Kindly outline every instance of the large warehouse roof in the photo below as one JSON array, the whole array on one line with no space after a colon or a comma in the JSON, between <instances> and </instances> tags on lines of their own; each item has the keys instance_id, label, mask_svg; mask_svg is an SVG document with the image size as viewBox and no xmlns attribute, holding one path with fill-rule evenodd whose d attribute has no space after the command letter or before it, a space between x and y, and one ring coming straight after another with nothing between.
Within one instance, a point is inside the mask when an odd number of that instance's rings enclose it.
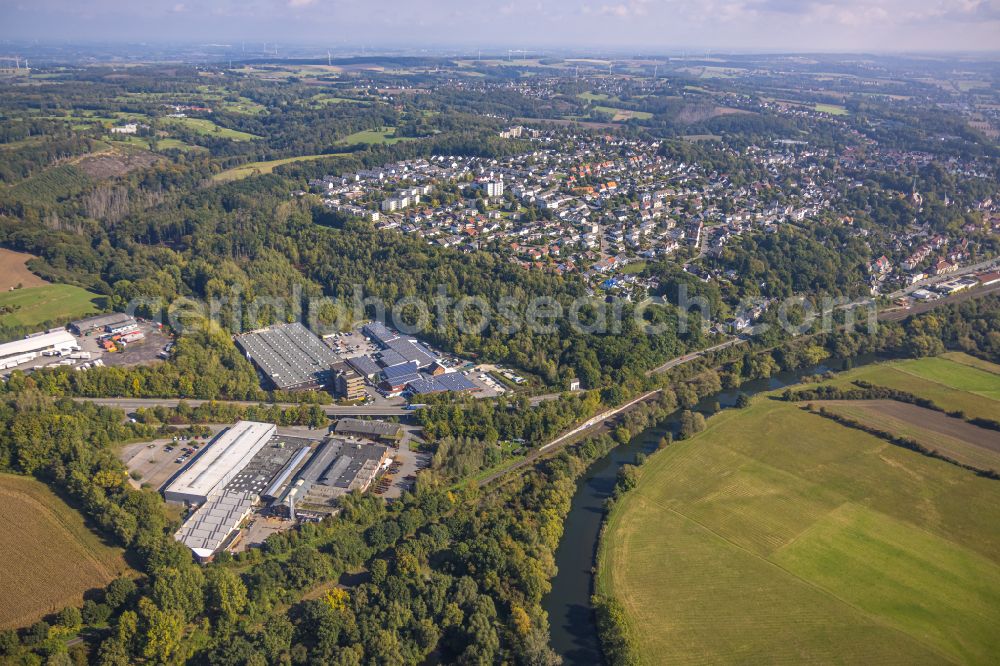
<instances>
[{"instance_id":1,"label":"large warehouse roof","mask_svg":"<svg viewBox=\"0 0 1000 666\"><path fill-rule=\"evenodd\" d=\"M461 374L456 372L433 376L421 375L419 379L408 383L408 388L416 394L424 394L448 391L458 392L463 391L473 391L478 390L477 386Z\"/></svg>"},{"instance_id":2,"label":"large warehouse roof","mask_svg":"<svg viewBox=\"0 0 1000 666\"><path fill-rule=\"evenodd\" d=\"M377 321L373 321L363 326L363 332L370 337L381 346L387 346L390 341L400 337L396 333L390 330L383 324Z\"/></svg>"},{"instance_id":3,"label":"large warehouse roof","mask_svg":"<svg viewBox=\"0 0 1000 666\"><path fill-rule=\"evenodd\" d=\"M191 549L201 559L207 559L220 547L225 540L237 527L250 510L258 497L252 492L237 493L226 492L215 497L195 511L175 534L175 538Z\"/></svg>"},{"instance_id":4,"label":"large warehouse roof","mask_svg":"<svg viewBox=\"0 0 1000 666\"><path fill-rule=\"evenodd\" d=\"M434 377L435 381L446 390L451 391L472 391L479 390L477 386L460 373L454 372L450 372Z\"/></svg>"},{"instance_id":5,"label":"large warehouse roof","mask_svg":"<svg viewBox=\"0 0 1000 666\"><path fill-rule=\"evenodd\" d=\"M404 360L417 362L419 367L423 368L429 365L435 361L436 357L428 348L418 341L412 338L398 338L388 343L389 349Z\"/></svg>"},{"instance_id":6,"label":"large warehouse roof","mask_svg":"<svg viewBox=\"0 0 1000 666\"><path fill-rule=\"evenodd\" d=\"M360 435L368 437L383 437L398 438L402 433L402 427L397 423L391 423L383 421L373 420L364 420L352 418L340 418L335 427L335 431L339 434L345 434Z\"/></svg>"},{"instance_id":7,"label":"large warehouse roof","mask_svg":"<svg viewBox=\"0 0 1000 666\"><path fill-rule=\"evenodd\" d=\"M353 367L362 377L369 377L373 375L377 375L382 369L375 361L368 356L361 356L347 359L346 363Z\"/></svg>"},{"instance_id":8,"label":"large warehouse roof","mask_svg":"<svg viewBox=\"0 0 1000 666\"><path fill-rule=\"evenodd\" d=\"M134 318L126 313L109 313L72 321L69 326L81 334L94 330L116 325L130 323L135 323Z\"/></svg>"},{"instance_id":9,"label":"large warehouse roof","mask_svg":"<svg viewBox=\"0 0 1000 666\"><path fill-rule=\"evenodd\" d=\"M247 421L241 421L221 434L197 456L187 469L170 484L163 494L167 500L203 503L219 491L244 468L276 432L276 426L271 424Z\"/></svg>"},{"instance_id":10,"label":"large warehouse roof","mask_svg":"<svg viewBox=\"0 0 1000 666\"><path fill-rule=\"evenodd\" d=\"M419 377L417 363L411 361L403 364L390 367L383 369L383 375L387 383L393 386L399 385L403 385L408 382Z\"/></svg>"},{"instance_id":11,"label":"large warehouse roof","mask_svg":"<svg viewBox=\"0 0 1000 666\"><path fill-rule=\"evenodd\" d=\"M45 350L52 348L69 347L77 344L76 338L66 330L60 330L52 332L33 336L21 340L0 344L0 358Z\"/></svg>"},{"instance_id":12,"label":"large warehouse roof","mask_svg":"<svg viewBox=\"0 0 1000 666\"><path fill-rule=\"evenodd\" d=\"M384 460L388 451L388 447L334 438L329 438L301 471L295 483L286 493L284 499L303 500L310 501L320 498L332 498L346 493L355 488L364 489L374 476L380 463Z\"/></svg>"},{"instance_id":13,"label":"large warehouse roof","mask_svg":"<svg viewBox=\"0 0 1000 666\"><path fill-rule=\"evenodd\" d=\"M236 341L278 389L283 389L323 384L329 379L328 374L338 358L322 341L299 322L277 325L266 329L238 336Z\"/></svg>"}]
</instances>

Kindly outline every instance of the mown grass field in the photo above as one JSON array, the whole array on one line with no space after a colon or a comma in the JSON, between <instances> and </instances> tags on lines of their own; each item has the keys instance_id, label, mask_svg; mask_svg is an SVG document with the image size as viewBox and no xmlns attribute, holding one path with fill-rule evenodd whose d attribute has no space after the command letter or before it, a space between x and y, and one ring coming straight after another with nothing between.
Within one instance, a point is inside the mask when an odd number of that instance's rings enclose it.
<instances>
[{"instance_id":1,"label":"mown grass field","mask_svg":"<svg viewBox=\"0 0 1000 666\"><path fill-rule=\"evenodd\" d=\"M917 359L866 366L840 374L830 383L842 386L856 380L863 380L875 384L909 392L931 400L939 406L950 411L962 411L969 417L997 419L1000 412L1000 374L996 374L975 366L984 362L962 355L964 362L958 362L955 355Z\"/></svg>"},{"instance_id":2,"label":"mown grass field","mask_svg":"<svg viewBox=\"0 0 1000 666\"><path fill-rule=\"evenodd\" d=\"M270 174L275 167L290 163L344 156L348 153L330 154L310 155L249 163L223 171L213 176L213 180L219 182L226 182L242 179L253 175Z\"/></svg>"},{"instance_id":3,"label":"mown grass field","mask_svg":"<svg viewBox=\"0 0 1000 666\"><path fill-rule=\"evenodd\" d=\"M228 139L235 141L247 141L259 138L258 136L248 133L219 126L210 120L198 118L184 117L186 118L172 118L165 120L165 124L169 124L182 125L200 134L218 137Z\"/></svg>"},{"instance_id":4,"label":"mown grass field","mask_svg":"<svg viewBox=\"0 0 1000 666\"><path fill-rule=\"evenodd\" d=\"M593 108L598 111L613 115L613 122L621 122L633 119L645 120L653 117L652 113L643 111L627 110L609 106L595 105Z\"/></svg>"},{"instance_id":5,"label":"mown grass field","mask_svg":"<svg viewBox=\"0 0 1000 666\"><path fill-rule=\"evenodd\" d=\"M915 453L786 403L759 396L746 410L727 410L711 418L705 432L657 453L641 468L640 484L613 507L600 547L597 592L618 598L626 611L628 633L644 663L706 664L711 663L991 663L1000 647L1000 529L1000 483L944 462Z\"/></svg>"},{"instance_id":6,"label":"mown grass field","mask_svg":"<svg viewBox=\"0 0 1000 666\"><path fill-rule=\"evenodd\" d=\"M122 556L122 550L105 545L85 524L80 514L61 500L43 484L33 479L0 473L0 518L4 527L0 534L0 559L3 563L3 574L0 578L0 627L15 627L24 626L67 605L81 605L85 591L106 585L112 579L130 571Z\"/></svg>"},{"instance_id":7,"label":"mown grass field","mask_svg":"<svg viewBox=\"0 0 1000 666\"><path fill-rule=\"evenodd\" d=\"M103 298L77 286L62 284L49 284L45 285L0 292L0 312L6 312L3 308L11 308L12 312L0 314L0 326L36 326L48 321L58 321L75 319L98 312Z\"/></svg>"},{"instance_id":8,"label":"mown grass field","mask_svg":"<svg viewBox=\"0 0 1000 666\"><path fill-rule=\"evenodd\" d=\"M1000 365L995 364L972 356L961 352L946 352L939 357L959 364L971 366L990 373L1000 375Z\"/></svg>"},{"instance_id":9,"label":"mown grass field","mask_svg":"<svg viewBox=\"0 0 1000 666\"><path fill-rule=\"evenodd\" d=\"M336 143L340 145L369 144L382 144L391 145L402 141L417 140L413 137L395 137L396 127L390 127L379 130L366 130L354 133L345 137Z\"/></svg>"},{"instance_id":10,"label":"mown grass field","mask_svg":"<svg viewBox=\"0 0 1000 666\"><path fill-rule=\"evenodd\" d=\"M591 91L587 91L582 93L577 94L576 98L591 102L621 102L620 98L611 96L605 93L596 93Z\"/></svg>"},{"instance_id":11,"label":"mown grass field","mask_svg":"<svg viewBox=\"0 0 1000 666\"><path fill-rule=\"evenodd\" d=\"M969 364L962 364L945 358L936 357L921 359L905 363L904 371L933 382L940 384L962 391L977 394L995 400L1000 400L1000 375L992 373Z\"/></svg>"},{"instance_id":12,"label":"mown grass field","mask_svg":"<svg viewBox=\"0 0 1000 666\"><path fill-rule=\"evenodd\" d=\"M814 111L825 113L832 115L847 115L849 112L845 107L841 105L821 103L814 104Z\"/></svg>"},{"instance_id":13,"label":"mown grass field","mask_svg":"<svg viewBox=\"0 0 1000 666\"><path fill-rule=\"evenodd\" d=\"M206 152L209 150L201 146L186 143L177 139L171 138L160 138L149 144L151 149L162 150L178 149L185 152Z\"/></svg>"}]
</instances>

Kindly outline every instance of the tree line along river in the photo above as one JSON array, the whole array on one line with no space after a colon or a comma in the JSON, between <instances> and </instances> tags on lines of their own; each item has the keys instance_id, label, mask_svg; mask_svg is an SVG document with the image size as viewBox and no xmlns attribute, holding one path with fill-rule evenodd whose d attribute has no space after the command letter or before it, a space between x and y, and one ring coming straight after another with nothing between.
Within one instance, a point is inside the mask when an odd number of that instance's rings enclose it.
<instances>
[{"instance_id":1,"label":"tree line along river","mask_svg":"<svg viewBox=\"0 0 1000 666\"><path fill-rule=\"evenodd\" d=\"M649 454L655 452L662 437L668 432L677 433L680 414L680 409L653 427L638 434L627 443L613 449L604 457L593 463L579 480L564 526L564 531L555 555L558 572L552 581L552 589L542 602L549 616L551 645L563 658L565 664L593 665L603 662L594 613L590 600L593 590L595 557L604 516L604 505L615 487L618 471L622 465L634 463L638 453ZM702 399L695 409L707 412L716 401L723 408L734 406L741 392L750 396L764 392L773 391L799 382L803 377L865 365L887 359L873 353L848 359L829 359L818 365L780 373L769 378L750 381L735 389L725 390Z\"/></svg>"}]
</instances>

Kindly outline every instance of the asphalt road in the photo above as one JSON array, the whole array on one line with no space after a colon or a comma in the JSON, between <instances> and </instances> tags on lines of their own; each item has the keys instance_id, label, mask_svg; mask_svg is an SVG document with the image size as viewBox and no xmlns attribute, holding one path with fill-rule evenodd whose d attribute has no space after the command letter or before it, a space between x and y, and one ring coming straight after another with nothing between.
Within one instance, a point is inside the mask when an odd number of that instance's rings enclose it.
<instances>
[{"instance_id":1,"label":"asphalt road","mask_svg":"<svg viewBox=\"0 0 1000 666\"><path fill-rule=\"evenodd\" d=\"M908 308L901 308L878 313L878 319L884 321L900 321L913 315L922 313L945 305L964 301L995 293L1000 292L1000 284L994 284L970 289L931 301L919 302Z\"/></svg>"},{"instance_id":2,"label":"asphalt road","mask_svg":"<svg viewBox=\"0 0 1000 666\"><path fill-rule=\"evenodd\" d=\"M91 402L98 404L121 408L127 412L133 411L139 408L149 408L158 406L175 407L182 400L174 398L141 399L133 398L75 398L75 400ZM340 416L397 416L409 414L411 412L403 407L385 406L347 406L321 405L327 415L335 417ZM215 402L245 406L255 406L261 404L275 404L280 407L285 408L299 406L294 403L265 403L249 401L217 401ZM185 398L184 402L192 406L197 406L211 401Z\"/></svg>"},{"instance_id":3,"label":"asphalt road","mask_svg":"<svg viewBox=\"0 0 1000 666\"><path fill-rule=\"evenodd\" d=\"M924 288L960 276L978 272L1000 266L1000 259L994 258L988 260L960 268L959 270L941 275L933 276L902 289L887 295L891 299L899 298L919 289Z\"/></svg>"}]
</instances>

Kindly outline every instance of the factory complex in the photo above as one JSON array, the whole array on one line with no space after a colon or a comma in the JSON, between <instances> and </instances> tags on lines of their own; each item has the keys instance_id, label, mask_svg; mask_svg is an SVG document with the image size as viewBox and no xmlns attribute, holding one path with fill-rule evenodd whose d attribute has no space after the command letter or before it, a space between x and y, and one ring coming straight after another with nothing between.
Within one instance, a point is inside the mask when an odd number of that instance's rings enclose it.
<instances>
[{"instance_id":1,"label":"factory complex","mask_svg":"<svg viewBox=\"0 0 1000 666\"><path fill-rule=\"evenodd\" d=\"M56 328L31 334L22 339L0 344L0 371L6 375L15 370L29 372L44 367L71 367L77 371L105 365L105 361L113 359L112 365L126 365L148 362L156 358L167 358L166 348L157 356L159 350L150 345L138 346L138 350L130 348L125 354L127 346L145 340L148 333L166 342L166 338L150 323L139 321L126 313L108 313L70 322L66 328Z\"/></svg>"},{"instance_id":2,"label":"factory complex","mask_svg":"<svg viewBox=\"0 0 1000 666\"><path fill-rule=\"evenodd\" d=\"M234 341L256 366L270 387L281 390L300 390L327 387L333 380L333 366L340 360L322 341L299 322L283 324L237 336Z\"/></svg>"},{"instance_id":3,"label":"factory complex","mask_svg":"<svg viewBox=\"0 0 1000 666\"><path fill-rule=\"evenodd\" d=\"M474 392L480 389L460 373L449 370L438 355L421 342L412 337L399 335L380 322L371 322L363 326L362 332L381 349L371 355L364 355L349 359L347 363L361 376L376 384L383 393L388 396L403 395L415 396L443 392Z\"/></svg>"},{"instance_id":4,"label":"factory complex","mask_svg":"<svg viewBox=\"0 0 1000 666\"><path fill-rule=\"evenodd\" d=\"M354 490L363 491L369 487L377 474L384 466L388 458L388 446L367 444L354 439L328 438L280 497L280 503L289 507L290 512L295 513L297 506L299 511L318 516L329 513L336 499Z\"/></svg>"},{"instance_id":5,"label":"factory complex","mask_svg":"<svg viewBox=\"0 0 1000 666\"><path fill-rule=\"evenodd\" d=\"M199 455L186 468L164 491L164 497L168 501L202 504L215 495L247 465L250 461L276 433L276 425L256 422L241 421L221 434Z\"/></svg>"},{"instance_id":6,"label":"factory complex","mask_svg":"<svg viewBox=\"0 0 1000 666\"><path fill-rule=\"evenodd\" d=\"M20 340L0 344L0 369L6 369L13 368L36 358L40 355L51 355L49 353L66 354L81 350L75 337L65 330L58 329L49 332L33 335Z\"/></svg>"},{"instance_id":7,"label":"factory complex","mask_svg":"<svg viewBox=\"0 0 1000 666\"><path fill-rule=\"evenodd\" d=\"M241 525L256 511L264 510L296 518L319 518L337 511L336 500L347 492L367 490L378 475L391 463L388 447L360 437L335 435L322 440L281 435L274 424L240 421L220 434L165 486L163 493L167 501L187 504L195 508L174 536L188 547L200 561L208 561L221 549L230 547L239 541Z\"/></svg>"},{"instance_id":8,"label":"factory complex","mask_svg":"<svg viewBox=\"0 0 1000 666\"><path fill-rule=\"evenodd\" d=\"M235 342L257 369L266 388L291 391L302 390L327 389L348 400L364 400L369 397L365 387L370 386L385 396L415 396L443 392L475 392L481 389L461 374L448 368L441 357L416 338L400 335L378 322L366 323L361 330L363 336L374 345L369 353L340 354L300 323L277 324L264 329L237 336ZM327 337L337 339L337 335Z\"/></svg>"}]
</instances>

